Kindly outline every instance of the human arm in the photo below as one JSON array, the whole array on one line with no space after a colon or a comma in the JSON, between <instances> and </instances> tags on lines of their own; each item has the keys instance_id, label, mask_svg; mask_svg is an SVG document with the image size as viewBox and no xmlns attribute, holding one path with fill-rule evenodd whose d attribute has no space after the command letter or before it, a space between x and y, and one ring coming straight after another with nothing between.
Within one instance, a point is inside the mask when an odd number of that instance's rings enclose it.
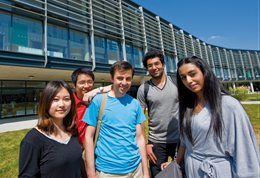
<instances>
[{"instance_id":1,"label":"human arm","mask_svg":"<svg viewBox=\"0 0 260 178\"><path fill-rule=\"evenodd\" d=\"M86 167L88 178L96 178L95 165L94 146L94 137L96 128L93 126L89 125L86 129L85 139L84 143L85 153Z\"/></svg>"},{"instance_id":2,"label":"human arm","mask_svg":"<svg viewBox=\"0 0 260 178\"><path fill-rule=\"evenodd\" d=\"M180 165L183 163L185 151L185 147L182 145L180 145L180 146L177 153L176 160L173 161L176 161L177 164ZM161 170L163 170L172 162L170 161L166 162L161 164Z\"/></svg>"},{"instance_id":3,"label":"human arm","mask_svg":"<svg viewBox=\"0 0 260 178\"><path fill-rule=\"evenodd\" d=\"M146 142L145 148L146 146L146 152L149 159L155 164L156 164L157 158L154 153L153 150L153 144L149 143L148 140L148 136L144 138L146 139L145 143ZM142 123L141 124L141 125L143 129L143 134L146 135L146 131L145 124L144 122ZM142 108L142 110L145 114L144 110L145 112L145 108Z\"/></svg>"},{"instance_id":4,"label":"human arm","mask_svg":"<svg viewBox=\"0 0 260 178\"><path fill-rule=\"evenodd\" d=\"M176 155L176 160L177 164L181 165L183 162L184 161L185 147L181 144L178 149L177 156Z\"/></svg>"},{"instance_id":5,"label":"human arm","mask_svg":"<svg viewBox=\"0 0 260 178\"><path fill-rule=\"evenodd\" d=\"M230 97L226 97L230 101L223 101L222 108L225 134L223 140L225 147L225 151L227 155L231 157L232 174L236 177L243 178L248 177L253 178L260 177L260 157L259 148L257 143L255 134L247 114L239 102L234 99Z\"/></svg>"},{"instance_id":6,"label":"human arm","mask_svg":"<svg viewBox=\"0 0 260 178\"><path fill-rule=\"evenodd\" d=\"M148 115L147 109L148 111L147 106L147 99L144 98L148 96L145 96L145 92L149 92L147 91L144 91L145 89L145 85L149 85L147 84L142 84L139 88L137 94L137 99L139 102L142 108L143 113L147 113ZM156 164L157 158L154 153L153 150L153 144L149 143L148 138L146 138L146 151L149 159L155 164ZM146 89L147 90L147 87ZM144 131L145 133L145 130Z\"/></svg>"},{"instance_id":7,"label":"human arm","mask_svg":"<svg viewBox=\"0 0 260 178\"><path fill-rule=\"evenodd\" d=\"M40 162L39 164L40 158L40 148L37 146L32 144L30 139L29 141L26 140L31 138L27 137L22 141L20 145L19 164L19 173L18 177L20 178L29 177L38 177L40 174L40 166L39 168Z\"/></svg>"},{"instance_id":8,"label":"human arm","mask_svg":"<svg viewBox=\"0 0 260 178\"><path fill-rule=\"evenodd\" d=\"M144 178L148 178L150 177L149 174L147 160L147 156L145 146L145 137L144 132L142 128L142 125L141 124L137 124L136 127L136 138L137 144L139 148L140 153L142 160L142 166L143 170Z\"/></svg>"},{"instance_id":9,"label":"human arm","mask_svg":"<svg viewBox=\"0 0 260 178\"><path fill-rule=\"evenodd\" d=\"M92 90L87 93L84 94L83 99L82 99L85 104L87 105L91 102L93 97L97 95L99 93L105 93L111 91L112 87L112 85L107 85L109 86L100 87Z\"/></svg>"}]
</instances>

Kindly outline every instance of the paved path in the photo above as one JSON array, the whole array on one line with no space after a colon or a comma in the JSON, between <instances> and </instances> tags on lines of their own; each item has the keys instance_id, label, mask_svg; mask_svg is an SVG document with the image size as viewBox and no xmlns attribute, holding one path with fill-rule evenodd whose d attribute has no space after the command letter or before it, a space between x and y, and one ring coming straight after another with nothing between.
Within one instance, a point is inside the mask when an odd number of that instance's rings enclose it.
<instances>
[{"instance_id":1,"label":"paved path","mask_svg":"<svg viewBox=\"0 0 260 178\"><path fill-rule=\"evenodd\" d=\"M5 132L19 130L30 128L33 128L37 123L37 121L36 116L28 116L26 117L19 117L7 119L4 119L0 120L0 133Z\"/></svg>"},{"instance_id":2,"label":"paved path","mask_svg":"<svg viewBox=\"0 0 260 178\"><path fill-rule=\"evenodd\" d=\"M241 104L260 104L260 101L241 101Z\"/></svg>"}]
</instances>

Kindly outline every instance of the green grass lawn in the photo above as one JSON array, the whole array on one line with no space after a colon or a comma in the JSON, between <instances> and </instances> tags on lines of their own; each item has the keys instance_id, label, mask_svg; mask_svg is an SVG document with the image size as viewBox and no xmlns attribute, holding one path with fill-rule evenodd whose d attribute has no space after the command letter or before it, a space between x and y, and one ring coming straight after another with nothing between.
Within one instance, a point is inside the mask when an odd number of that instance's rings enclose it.
<instances>
[{"instance_id":1,"label":"green grass lawn","mask_svg":"<svg viewBox=\"0 0 260 178\"><path fill-rule=\"evenodd\" d=\"M19 146L21 141L25 135L28 131L28 129L26 130L16 131L10 132L0 133L0 149L1 147L0 156L0 177L3 178L17 178L18 174L18 164L19 150Z\"/></svg>"},{"instance_id":2,"label":"green grass lawn","mask_svg":"<svg viewBox=\"0 0 260 178\"><path fill-rule=\"evenodd\" d=\"M0 177L3 178L17 178L18 172L18 164L19 150L19 146L21 141L25 135L29 130L30 129L25 129L27 130L16 131L10 132L0 133L0 149L1 147L0 154ZM260 147L260 106L258 105L243 105L246 110L250 118L255 131L258 139L258 143Z\"/></svg>"},{"instance_id":3,"label":"green grass lawn","mask_svg":"<svg viewBox=\"0 0 260 178\"><path fill-rule=\"evenodd\" d=\"M260 144L260 105L243 105L248 114L255 131L255 132L257 136L259 146Z\"/></svg>"}]
</instances>

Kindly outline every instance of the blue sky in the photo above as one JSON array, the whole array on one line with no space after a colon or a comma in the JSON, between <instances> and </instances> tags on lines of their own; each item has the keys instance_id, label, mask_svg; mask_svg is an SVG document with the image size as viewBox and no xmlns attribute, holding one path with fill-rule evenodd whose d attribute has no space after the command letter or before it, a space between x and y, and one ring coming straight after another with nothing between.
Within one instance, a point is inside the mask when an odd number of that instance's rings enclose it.
<instances>
[{"instance_id":1,"label":"blue sky","mask_svg":"<svg viewBox=\"0 0 260 178\"><path fill-rule=\"evenodd\" d=\"M158 15L166 20L188 32L194 36L207 43L233 49L243 49L260 50L260 0L132 0L136 3Z\"/></svg>"}]
</instances>

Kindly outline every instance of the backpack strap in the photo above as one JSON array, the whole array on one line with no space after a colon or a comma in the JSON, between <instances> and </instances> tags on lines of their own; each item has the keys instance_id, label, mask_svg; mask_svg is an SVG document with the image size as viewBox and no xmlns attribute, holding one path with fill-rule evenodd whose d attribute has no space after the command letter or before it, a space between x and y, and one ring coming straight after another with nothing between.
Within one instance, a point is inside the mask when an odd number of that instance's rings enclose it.
<instances>
[{"instance_id":1,"label":"backpack strap","mask_svg":"<svg viewBox=\"0 0 260 178\"><path fill-rule=\"evenodd\" d=\"M147 113L149 115L150 108L149 107L149 102L147 98L148 92L149 90L150 80L149 80L145 82L144 85L144 97L146 105Z\"/></svg>"},{"instance_id":2,"label":"backpack strap","mask_svg":"<svg viewBox=\"0 0 260 178\"><path fill-rule=\"evenodd\" d=\"M102 100L98 116L98 121L95 134L94 143L94 147L95 149L96 145L99 133L102 120L102 117L103 113L106 100L107 96L107 93L103 93L102 96Z\"/></svg>"}]
</instances>

